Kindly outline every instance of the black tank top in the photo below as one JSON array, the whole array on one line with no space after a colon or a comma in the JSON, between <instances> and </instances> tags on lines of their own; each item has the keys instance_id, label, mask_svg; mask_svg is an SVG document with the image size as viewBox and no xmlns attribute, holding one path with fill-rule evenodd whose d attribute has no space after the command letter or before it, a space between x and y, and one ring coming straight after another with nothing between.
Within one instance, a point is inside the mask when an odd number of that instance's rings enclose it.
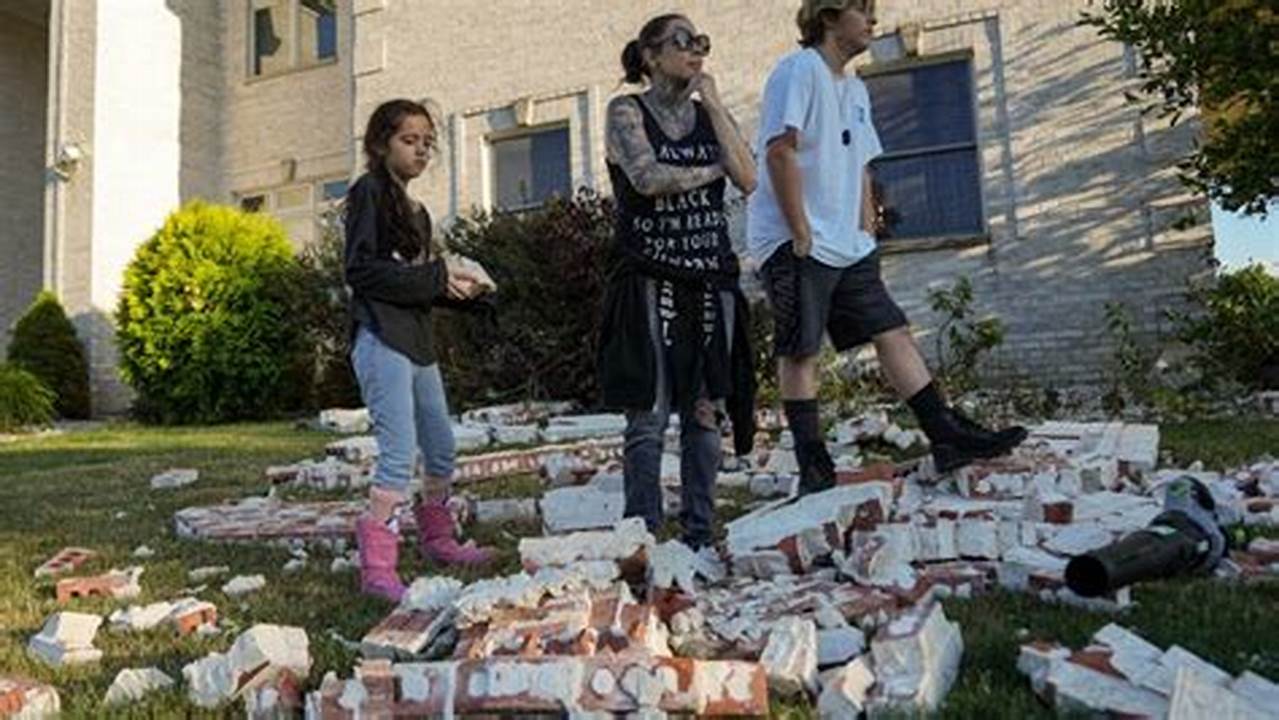
<instances>
[{"instance_id":1,"label":"black tank top","mask_svg":"<svg viewBox=\"0 0 1279 720\"><path fill-rule=\"evenodd\" d=\"M617 203L616 236L619 250L626 259L637 264L643 273L662 279L708 281L714 284L734 282L740 270L729 239L724 203L725 177L688 191L657 196L647 196L638 192L620 166L610 162L608 168ZM694 102L696 118L694 128L686 137L674 140L667 136L639 96L632 96L642 112L646 134L659 163L680 167L710 166L719 163L721 149L710 120L701 104Z\"/></svg>"}]
</instances>

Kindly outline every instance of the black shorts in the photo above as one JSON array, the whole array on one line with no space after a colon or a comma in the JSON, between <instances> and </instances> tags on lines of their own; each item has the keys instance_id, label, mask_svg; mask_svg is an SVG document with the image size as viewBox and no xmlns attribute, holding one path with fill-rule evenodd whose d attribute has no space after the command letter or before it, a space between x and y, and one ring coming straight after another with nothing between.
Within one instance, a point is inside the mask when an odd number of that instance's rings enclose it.
<instances>
[{"instance_id":1,"label":"black shorts","mask_svg":"<svg viewBox=\"0 0 1279 720\"><path fill-rule=\"evenodd\" d=\"M828 332L835 349L841 352L869 342L875 335L908 325L907 318L889 294L881 278L879 252L875 251L865 258L846 268L832 268L809 257L799 258L794 255L791 244L787 243L776 250L761 268L760 274L774 314L774 349L777 356L800 357L819 353L824 332Z\"/></svg>"}]
</instances>

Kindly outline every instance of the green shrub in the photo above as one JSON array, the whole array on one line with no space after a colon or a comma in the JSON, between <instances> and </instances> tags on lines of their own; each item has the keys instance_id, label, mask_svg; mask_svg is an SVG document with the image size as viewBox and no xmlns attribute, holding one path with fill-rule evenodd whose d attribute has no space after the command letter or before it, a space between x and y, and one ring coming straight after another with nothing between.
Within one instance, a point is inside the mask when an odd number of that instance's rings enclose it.
<instances>
[{"instance_id":1,"label":"green shrub","mask_svg":"<svg viewBox=\"0 0 1279 720\"><path fill-rule=\"evenodd\" d=\"M300 268L280 223L267 216L196 202L177 210L155 234L140 247L126 270L116 317L122 375L138 394L134 410L143 420L167 423L202 423L266 417L299 404L306 378L297 377L305 359L305 330L299 318L305 297Z\"/></svg>"},{"instance_id":2,"label":"green shrub","mask_svg":"<svg viewBox=\"0 0 1279 720\"><path fill-rule=\"evenodd\" d=\"M942 315L942 321L936 332L937 373L949 392L957 396L975 388L978 383L977 369L981 358L1004 341L1004 327L998 318L975 319L973 312L974 295L971 283L966 277L961 277L951 288L929 291L930 309Z\"/></svg>"},{"instance_id":3,"label":"green shrub","mask_svg":"<svg viewBox=\"0 0 1279 720\"><path fill-rule=\"evenodd\" d=\"M1175 315L1179 337L1196 351L1196 360L1206 377L1234 381L1251 388L1279 387L1279 377L1274 376L1279 369L1279 279L1271 275L1259 264L1218 276L1215 283L1192 287L1188 294L1195 310Z\"/></svg>"},{"instance_id":4,"label":"green shrub","mask_svg":"<svg viewBox=\"0 0 1279 720\"><path fill-rule=\"evenodd\" d=\"M447 247L482 263L497 282L497 325L453 311L436 314L436 347L453 403L461 408L499 402L530 399L573 400L589 408L600 402L596 368L599 323L614 221L612 200L584 189L571 199L555 200L534 211L516 214L478 213L458 221L443 238Z\"/></svg>"},{"instance_id":5,"label":"green shrub","mask_svg":"<svg viewBox=\"0 0 1279 720\"><path fill-rule=\"evenodd\" d=\"M307 333L307 345L311 353L308 363L313 380L313 389L310 400L313 407L357 407L363 404L350 359L350 324L349 293L344 280L344 235L338 212L326 214L322 219L322 231L319 238L302 250L299 256L304 272L303 293L307 299L303 311L303 323Z\"/></svg>"},{"instance_id":6,"label":"green shrub","mask_svg":"<svg viewBox=\"0 0 1279 720\"><path fill-rule=\"evenodd\" d=\"M53 419L55 410L55 393L46 387L36 375L12 364L0 364L0 432L10 432L37 425L46 425Z\"/></svg>"},{"instance_id":7,"label":"green shrub","mask_svg":"<svg viewBox=\"0 0 1279 720\"><path fill-rule=\"evenodd\" d=\"M15 325L8 351L8 361L34 374L56 395L55 412L63 418L84 419L91 415L88 370L83 346L77 338L75 329L54 294L46 291L39 294L33 303Z\"/></svg>"}]
</instances>

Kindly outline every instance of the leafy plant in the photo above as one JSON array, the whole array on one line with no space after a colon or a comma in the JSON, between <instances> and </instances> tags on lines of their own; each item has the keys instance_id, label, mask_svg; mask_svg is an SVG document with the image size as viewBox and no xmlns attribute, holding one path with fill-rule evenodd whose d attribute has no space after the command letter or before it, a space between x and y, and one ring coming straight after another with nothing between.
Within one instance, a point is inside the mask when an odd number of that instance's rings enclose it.
<instances>
[{"instance_id":1,"label":"leafy plant","mask_svg":"<svg viewBox=\"0 0 1279 720\"><path fill-rule=\"evenodd\" d=\"M973 310L974 296L971 282L965 277L960 277L952 287L930 291L928 296L931 309L943 317L936 333L937 374L950 392L957 395L975 388L978 383L978 366L983 356L1002 344L1005 336L1002 322L996 317L976 319Z\"/></svg>"},{"instance_id":2,"label":"leafy plant","mask_svg":"<svg viewBox=\"0 0 1279 720\"><path fill-rule=\"evenodd\" d=\"M41 293L14 326L8 352L9 362L34 374L56 395L55 411L61 418L86 419L91 414L88 369L83 346L76 336L76 331L54 294L46 291Z\"/></svg>"},{"instance_id":3,"label":"leafy plant","mask_svg":"<svg viewBox=\"0 0 1279 720\"><path fill-rule=\"evenodd\" d=\"M363 403L350 359L351 341L351 321L349 305L349 292L344 279L344 236L338 208L321 216L321 232L318 238L299 253L299 260L303 269L303 293L305 297L302 320L307 333L306 342L311 354L307 363L314 382L311 403L319 407L358 407Z\"/></svg>"},{"instance_id":4,"label":"leafy plant","mask_svg":"<svg viewBox=\"0 0 1279 720\"><path fill-rule=\"evenodd\" d=\"M13 432L30 426L47 425L54 418L56 394L45 386L35 374L9 363L0 364L0 432Z\"/></svg>"},{"instance_id":5,"label":"leafy plant","mask_svg":"<svg viewBox=\"0 0 1279 720\"><path fill-rule=\"evenodd\" d=\"M1271 275L1259 264L1221 275L1210 283L1191 286L1188 295L1194 310L1174 315L1180 339L1195 348L1197 362L1207 377L1234 381L1251 388L1279 388L1279 307L1279 279Z\"/></svg>"},{"instance_id":6,"label":"leafy plant","mask_svg":"<svg viewBox=\"0 0 1279 720\"><path fill-rule=\"evenodd\" d=\"M443 240L448 248L484 264L497 283L495 324L458 311L435 314L436 348L452 399L460 407L527 399L573 400L588 408L600 402L596 363L600 306L604 294L608 261L613 243L613 200L584 189L569 199L555 199L539 209L520 213L475 213L454 223Z\"/></svg>"},{"instance_id":7,"label":"leafy plant","mask_svg":"<svg viewBox=\"0 0 1279 720\"><path fill-rule=\"evenodd\" d=\"M1133 47L1139 58L1136 93L1125 93L1129 101L1141 106L1143 114L1155 113L1175 124L1185 115L1202 109L1206 129L1193 151L1179 163L1182 179L1192 187L1203 191L1227 209L1265 215L1279 193L1276 169L1279 165L1279 85L1279 13L1271 0L1100 0L1100 12L1084 12L1080 23L1096 28L1100 35Z\"/></svg>"},{"instance_id":8,"label":"leafy plant","mask_svg":"<svg viewBox=\"0 0 1279 720\"><path fill-rule=\"evenodd\" d=\"M271 217L195 201L172 213L161 229L139 247L126 270L116 317L122 375L138 394L133 411L144 420L166 423L206 423L265 417L300 404L305 386L306 333L299 319L306 300L300 268L282 226Z\"/></svg>"}]
</instances>

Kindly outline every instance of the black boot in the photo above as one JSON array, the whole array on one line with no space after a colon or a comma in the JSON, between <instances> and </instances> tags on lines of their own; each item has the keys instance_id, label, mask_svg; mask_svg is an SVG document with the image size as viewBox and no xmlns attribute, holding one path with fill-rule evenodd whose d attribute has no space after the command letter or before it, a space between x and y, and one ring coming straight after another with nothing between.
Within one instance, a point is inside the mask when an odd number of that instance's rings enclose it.
<instances>
[{"instance_id":1,"label":"black boot","mask_svg":"<svg viewBox=\"0 0 1279 720\"><path fill-rule=\"evenodd\" d=\"M932 452L936 468L939 472L946 473L967 465L975 460L1002 456L1024 441L1028 431L1019 426L993 432L946 405L935 385L931 383L908 400L932 446Z\"/></svg>"},{"instance_id":2,"label":"black boot","mask_svg":"<svg viewBox=\"0 0 1279 720\"><path fill-rule=\"evenodd\" d=\"M819 441L796 445L796 456L800 467L799 486L799 495L805 495L830 489L835 486L835 468L834 463L828 452L824 442Z\"/></svg>"},{"instance_id":3,"label":"black boot","mask_svg":"<svg viewBox=\"0 0 1279 720\"><path fill-rule=\"evenodd\" d=\"M787 400L783 403L787 421L794 439L795 454L799 465L799 494L803 495L831 488L835 482L834 464L826 448L820 432L818 405L815 399Z\"/></svg>"},{"instance_id":4,"label":"black boot","mask_svg":"<svg viewBox=\"0 0 1279 720\"><path fill-rule=\"evenodd\" d=\"M960 423L955 421L956 432L947 439L931 440L934 464L938 472L947 473L966 466L975 460L999 457L1007 454L1025 439L1027 432L1024 428L1016 426L993 433L977 425L978 432L958 428Z\"/></svg>"},{"instance_id":5,"label":"black boot","mask_svg":"<svg viewBox=\"0 0 1279 720\"><path fill-rule=\"evenodd\" d=\"M1025 427L1017 425L998 430L990 430L967 416L956 408L952 407L948 409L959 425L978 441L993 447L1007 448L1009 450L1018 446L1027 438L1028 432Z\"/></svg>"}]
</instances>

